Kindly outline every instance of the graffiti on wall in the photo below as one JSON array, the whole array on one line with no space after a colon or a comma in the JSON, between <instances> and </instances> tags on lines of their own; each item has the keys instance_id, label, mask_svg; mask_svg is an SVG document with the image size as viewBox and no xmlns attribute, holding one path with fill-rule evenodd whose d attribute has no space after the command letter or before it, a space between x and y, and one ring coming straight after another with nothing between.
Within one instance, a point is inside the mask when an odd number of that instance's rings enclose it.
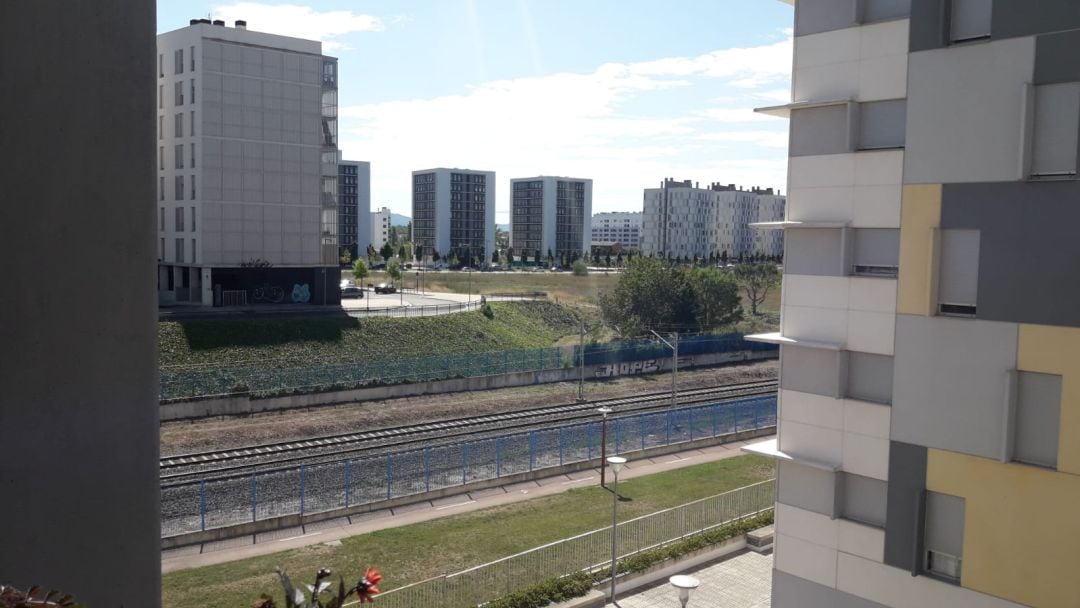
<instances>
[{"instance_id":1,"label":"graffiti on wall","mask_svg":"<svg viewBox=\"0 0 1080 608\"><path fill-rule=\"evenodd\" d=\"M278 286L267 283L254 289L252 295L252 300L256 302L279 303L283 301L284 297L284 291Z\"/></svg>"},{"instance_id":2,"label":"graffiti on wall","mask_svg":"<svg viewBox=\"0 0 1080 608\"><path fill-rule=\"evenodd\" d=\"M308 284L295 284L292 289L291 298L292 302L297 303L307 303L311 300L310 290Z\"/></svg>"}]
</instances>

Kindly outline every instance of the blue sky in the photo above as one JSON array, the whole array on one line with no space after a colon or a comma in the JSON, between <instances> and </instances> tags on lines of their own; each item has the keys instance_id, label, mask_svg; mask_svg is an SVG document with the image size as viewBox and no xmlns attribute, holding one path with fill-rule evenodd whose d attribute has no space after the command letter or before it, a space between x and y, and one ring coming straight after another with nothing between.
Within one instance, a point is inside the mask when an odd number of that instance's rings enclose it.
<instances>
[{"instance_id":1,"label":"blue sky","mask_svg":"<svg viewBox=\"0 0 1080 608\"><path fill-rule=\"evenodd\" d=\"M184 27L192 17L247 19L249 29L322 40L325 53L340 57L341 148L347 158L372 162L372 204L409 215L409 173L414 169L447 166L497 171L497 221L507 222L509 178L542 174L594 178L594 211L640 211L642 191L665 177L785 188L786 121L751 113L753 107L787 102L789 94L791 6L775 0L708 0L659 2L655 0L500 0L225 2L159 0L158 32Z\"/></svg>"}]
</instances>

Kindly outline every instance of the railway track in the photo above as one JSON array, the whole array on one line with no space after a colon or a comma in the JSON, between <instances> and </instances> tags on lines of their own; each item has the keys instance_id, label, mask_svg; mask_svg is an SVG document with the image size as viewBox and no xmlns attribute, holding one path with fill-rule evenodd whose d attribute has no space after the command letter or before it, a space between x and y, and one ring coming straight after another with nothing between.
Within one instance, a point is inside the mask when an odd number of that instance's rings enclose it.
<instances>
[{"instance_id":1,"label":"railway track","mask_svg":"<svg viewBox=\"0 0 1080 608\"><path fill-rule=\"evenodd\" d=\"M670 405L670 391L633 396L599 400L445 420L332 435L309 439L270 443L232 449L181 454L161 458L159 464L163 486L198 478L233 474L238 472L333 458L352 457L361 452L396 449L422 441L429 442L434 438L438 443L487 433L536 427L541 424L562 423L596 418L596 408L611 407L616 416L665 408ZM690 405L771 393L777 390L777 380L767 380L680 391L677 405Z\"/></svg>"}]
</instances>

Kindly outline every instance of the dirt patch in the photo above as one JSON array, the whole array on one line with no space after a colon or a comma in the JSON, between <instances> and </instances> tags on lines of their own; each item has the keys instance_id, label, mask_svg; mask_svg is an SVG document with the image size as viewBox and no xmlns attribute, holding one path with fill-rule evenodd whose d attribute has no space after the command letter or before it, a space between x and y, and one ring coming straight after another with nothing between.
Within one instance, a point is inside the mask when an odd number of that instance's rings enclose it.
<instances>
[{"instance_id":1,"label":"dirt patch","mask_svg":"<svg viewBox=\"0 0 1080 608\"><path fill-rule=\"evenodd\" d=\"M482 391L419 396L345 404L335 406L186 422L162 423L160 431L162 456L174 454L304 438L482 414L534 408L540 406L573 402L577 395L576 381ZM778 377L778 361L765 361L760 363L680 371L678 384L682 390ZM670 374L651 375L585 382L585 397L591 399L610 398L670 390Z\"/></svg>"}]
</instances>

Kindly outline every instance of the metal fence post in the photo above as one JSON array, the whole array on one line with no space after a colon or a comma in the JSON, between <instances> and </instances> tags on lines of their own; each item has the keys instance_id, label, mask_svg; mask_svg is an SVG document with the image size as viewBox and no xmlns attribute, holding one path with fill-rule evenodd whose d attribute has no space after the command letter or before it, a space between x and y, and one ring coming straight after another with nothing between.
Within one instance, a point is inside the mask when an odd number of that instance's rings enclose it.
<instances>
[{"instance_id":1,"label":"metal fence post","mask_svg":"<svg viewBox=\"0 0 1080 608\"><path fill-rule=\"evenodd\" d=\"M391 499L392 495L393 471L393 463L392 465L393 454L388 454L386 462L386 473L387 493L386 491L387 500Z\"/></svg>"},{"instance_id":2,"label":"metal fence post","mask_svg":"<svg viewBox=\"0 0 1080 608\"><path fill-rule=\"evenodd\" d=\"M351 469L351 461L346 460L344 474L344 505L347 509L350 505L351 481L350 477Z\"/></svg>"},{"instance_id":3,"label":"metal fence post","mask_svg":"<svg viewBox=\"0 0 1080 608\"><path fill-rule=\"evenodd\" d=\"M300 516L303 517L305 512L305 494L306 470L305 465L302 464L300 467Z\"/></svg>"},{"instance_id":4,"label":"metal fence post","mask_svg":"<svg viewBox=\"0 0 1080 608\"><path fill-rule=\"evenodd\" d=\"M495 449L496 471L496 478L501 477L501 436L495 438Z\"/></svg>"},{"instance_id":5,"label":"metal fence post","mask_svg":"<svg viewBox=\"0 0 1080 608\"><path fill-rule=\"evenodd\" d=\"M425 484L425 491L430 493L430 448L425 447L423 453L424 464Z\"/></svg>"},{"instance_id":6,"label":"metal fence post","mask_svg":"<svg viewBox=\"0 0 1080 608\"><path fill-rule=\"evenodd\" d=\"M530 430L528 435L529 451L529 470L532 471L534 467L535 445L535 432Z\"/></svg>"},{"instance_id":7,"label":"metal fence post","mask_svg":"<svg viewBox=\"0 0 1080 608\"><path fill-rule=\"evenodd\" d=\"M462 485L466 485L467 481L468 459L468 452L469 442L464 442L462 450Z\"/></svg>"},{"instance_id":8,"label":"metal fence post","mask_svg":"<svg viewBox=\"0 0 1080 608\"><path fill-rule=\"evenodd\" d=\"M671 440L671 436L672 416L670 411L668 411L666 417L666 429L665 433L666 437L665 441L665 445L670 445Z\"/></svg>"},{"instance_id":9,"label":"metal fence post","mask_svg":"<svg viewBox=\"0 0 1080 608\"><path fill-rule=\"evenodd\" d=\"M257 521L257 484L256 475L258 474L254 472L252 473L251 488L252 516L252 522Z\"/></svg>"},{"instance_id":10,"label":"metal fence post","mask_svg":"<svg viewBox=\"0 0 1080 608\"><path fill-rule=\"evenodd\" d=\"M564 438L563 427L559 427L558 431L559 445L559 458L560 468L564 463Z\"/></svg>"},{"instance_id":11,"label":"metal fence post","mask_svg":"<svg viewBox=\"0 0 1080 608\"><path fill-rule=\"evenodd\" d=\"M199 505L201 526L201 530L205 532L206 526L206 515L205 492L205 479L200 480L199 497Z\"/></svg>"},{"instance_id":12,"label":"metal fence post","mask_svg":"<svg viewBox=\"0 0 1080 608\"><path fill-rule=\"evenodd\" d=\"M593 428L591 423L586 423L587 447L587 460L592 460L592 442Z\"/></svg>"}]
</instances>

